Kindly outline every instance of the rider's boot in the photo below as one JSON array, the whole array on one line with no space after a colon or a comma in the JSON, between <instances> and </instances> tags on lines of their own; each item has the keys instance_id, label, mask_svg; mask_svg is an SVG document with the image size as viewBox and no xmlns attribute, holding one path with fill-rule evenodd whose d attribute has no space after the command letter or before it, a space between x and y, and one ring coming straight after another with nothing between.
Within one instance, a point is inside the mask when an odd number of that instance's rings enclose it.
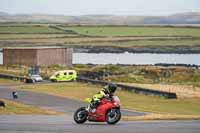
<instances>
[{"instance_id":1,"label":"rider's boot","mask_svg":"<svg viewBox=\"0 0 200 133\"><path fill-rule=\"evenodd\" d=\"M90 112L94 113L96 110L95 106L91 103L92 104L88 105L89 106L85 109L89 112Z\"/></svg>"}]
</instances>

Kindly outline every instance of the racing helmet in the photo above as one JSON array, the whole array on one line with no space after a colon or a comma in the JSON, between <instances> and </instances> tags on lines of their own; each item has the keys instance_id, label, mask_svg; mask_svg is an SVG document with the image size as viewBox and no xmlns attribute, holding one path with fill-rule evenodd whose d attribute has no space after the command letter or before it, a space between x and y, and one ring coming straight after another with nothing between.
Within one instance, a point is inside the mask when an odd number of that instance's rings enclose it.
<instances>
[{"instance_id":1,"label":"racing helmet","mask_svg":"<svg viewBox=\"0 0 200 133\"><path fill-rule=\"evenodd\" d=\"M115 93L116 89L117 89L117 85L113 83L109 83L107 89L108 87L108 92L111 93Z\"/></svg>"}]
</instances>

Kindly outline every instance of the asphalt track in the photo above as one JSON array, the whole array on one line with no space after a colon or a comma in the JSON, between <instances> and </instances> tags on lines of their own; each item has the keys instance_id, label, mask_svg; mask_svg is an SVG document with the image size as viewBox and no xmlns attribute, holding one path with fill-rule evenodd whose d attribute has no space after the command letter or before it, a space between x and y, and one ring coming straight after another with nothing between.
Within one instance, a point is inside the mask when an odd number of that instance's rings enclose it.
<instances>
[{"instance_id":1,"label":"asphalt track","mask_svg":"<svg viewBox=\"0 0 200 133\"><path fill-rule=\"evenodd\" d=\"M0 133L200 133L200 121L155 121L143 122L139 121L133 122L126 122L122 121L115 125L108 125L105 123L92 123L86 122L85 124L79 125L74 123L72 119L71 119L67 116L0 116Z\"/></svg>"}]
</instances>

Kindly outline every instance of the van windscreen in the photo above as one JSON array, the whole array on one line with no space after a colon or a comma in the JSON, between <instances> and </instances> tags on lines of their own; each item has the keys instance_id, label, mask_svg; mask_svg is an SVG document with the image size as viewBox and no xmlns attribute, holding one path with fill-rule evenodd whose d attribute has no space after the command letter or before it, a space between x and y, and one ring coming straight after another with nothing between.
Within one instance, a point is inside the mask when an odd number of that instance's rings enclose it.
<instances>
[{"instance_id":1,"label":"van windscreen","mask_svg":"<svg viewBox=\"0 0 200 133\"><path fill-rule=\"evenodd\" d=\"M69 72L69 75L73 75L73 72Z\"/></svg>"}]
</instances>

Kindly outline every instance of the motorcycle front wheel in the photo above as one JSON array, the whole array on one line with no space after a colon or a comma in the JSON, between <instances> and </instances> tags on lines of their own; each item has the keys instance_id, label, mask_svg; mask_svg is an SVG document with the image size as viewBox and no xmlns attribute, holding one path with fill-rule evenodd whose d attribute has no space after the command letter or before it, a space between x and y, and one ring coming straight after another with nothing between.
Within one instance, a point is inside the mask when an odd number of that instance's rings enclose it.
<instances>
[{"instance_id":1,"label":"motorcycle front wheel","mask_svg":"<svg viewBox=\"0 0 200 133\"><path fill-rule=\"evenodd\" d=\"M106 115L106 122L109 124L116 124L121 118L121 114L120 109L112 109L108 111Z\"/></svg>"},{"instance_id":2,"label":"motorcycle front wheel","mask_svg":"<svg viewBox=\"0 0 200 133\"><path fill-rule=\"evenodd\" d=\"M78 109L74 114L74 121L78 124L82 124L87 121L88 113L88 112L85 107L82 107Z\"/></svg>"}]
</instances>

